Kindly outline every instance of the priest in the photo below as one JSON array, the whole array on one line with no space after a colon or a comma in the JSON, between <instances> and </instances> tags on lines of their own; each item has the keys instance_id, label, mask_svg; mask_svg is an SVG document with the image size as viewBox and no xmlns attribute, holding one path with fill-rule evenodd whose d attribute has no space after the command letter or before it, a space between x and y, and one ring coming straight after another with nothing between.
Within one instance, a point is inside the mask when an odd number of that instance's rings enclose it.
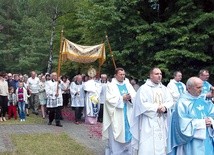
<instances>
[{"instance_id":1,"label":"priest","mask_svg":"<svg viewBox=\"0 0 214 155\"><path fill-rule=\"evenodd\" d=\"M76 109L75 110L75 124L79 124L81 120L82 113L84 106L85 93L83 89L83 87L82 76L80 75L76 75L75 81L71 83L70 87L71 99L72 100L71 103L72 108Z\"/></svg>"},{"instance_id":2,"label":"priest","mask_svg":"<svg viewBox=\"0 0 214 155\"><path fill-rule=\"evenodd\" d=\"M172 115L171 126L169 131L168 148L168 155L214 155L214 132L213 128L214 124L214 106L210 100L206 100L201 94L203 85L203 81L197 77L192 77L188 79L186 84L187 92L183 94L176 105L175 109Z\"/></svg>"},{"instance_id":3,"label":"priest","mask_svg":"<svg viewBox=\"0 0 214 155\"><path fill-rule=\"evenodd\" d=\"M101 86L100 85L96 80L96 71L95 69L91 67L88 71L88 74L90 78L88 81L83 84L83 88L85 92L85 123L90 124L96 124L97 122L98 115L99 111L99 98L101 90Z\"/></svg>"},{"instance_id":4,"label":"priest","mask_svg":"<svg viewBox=\"0 0 214 155\"><path fill-rule=\"evenodd\" d=\"M170 80L170 81L167 86L168 90L169 89L170 93L172 96L174 105L173 106L174 109L174 106L177 102L180 96L186 89L186 87L184 83L182 81L181 83L182 77L182 73L179 71L175 71L173 74L173 76L174 78Z\"/></svg>"},{"instance_id":5,"label":"priest","mask_svg":"<svg viewBox=\"0 0 214 155\"><path fill-rule=\"evenodd\" d=\"M155 67L150 70L150 76L149 74L150 79L147 79L146 83L139 88L135 98L134 107L131 124L131 132L133 136L132 144L134 152L133 154L138 155L166 155L166 149L168 122L170 118L170 114L171 110L170 110L173 104L173 100L171 95L167 88L161 83L162 77L162 73L159 68Z\"/></svg>"},{"instance_id":6,"label":"priest","mask_svg":"<svg viewBox=\"0 0 214 155\"><path fill-rule=\"evenodd\" d=\"M132 136L130 132L130 118L131 116L134 99L136 93L129 81L125 80L125 72L123 68L117 68L115 72L115 78L112 79L112 82L107 85L106 94L106 102L104 105L103 126L103 139L108 139L108 146L106 149L106 155L131 155L132 153L131 146L131 142Z\"/></svg>"}]
</instances>

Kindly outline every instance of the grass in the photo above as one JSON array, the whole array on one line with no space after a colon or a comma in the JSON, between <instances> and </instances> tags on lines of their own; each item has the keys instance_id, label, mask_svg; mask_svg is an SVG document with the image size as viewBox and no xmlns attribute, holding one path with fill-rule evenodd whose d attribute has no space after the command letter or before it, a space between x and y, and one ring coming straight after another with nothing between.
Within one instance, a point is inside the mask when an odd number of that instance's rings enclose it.
<instances>
[{"instance_id":1,"label":"grass","mask_svg":"<svg viewBox=\"0 0 214 155\"><path fill-rule=\"evenodd\" d=\"M7 121L0 122L0 126L2 124L8 125L13 124L44 124L46 122L45 119L41 118L43 117L39 115L35 115L31 113L30 114L29 118L27 115L26 117L26 121L24 122L20 122L20 120L18 117L16 121L14 118L11 118L9 121L6 116Z\"/></svg>"},{"instance_id":2,"label":"grass","mask_svg":"<svg viewBox=\"0 0 214 155\"><path fill-rule=\"evenodd\" d=\"M32 134L14 134L10 135L10 138L14 147L12 152L0 152L0 155L94 155L94 154L91 150L72 139L65 133L34 133ZM26 117L26 121L21 123L19 119L15 120L12 117L11 119L6 121L7 122L0 122L0 125L27 124L44 124L48 120L42 119L41 115L37 116L33 114L31 112L29 117Z\"/></svg>"},{"instance_id":3,"label":"grass","mask_svg":"<svg viewBox=\"0 0 214 155\"><path fill-rule=\"evenodd\" d=\"M16 149L12 152L6 152L0 153L0 155L93 155L93 153L88 149L69 137L66 133L62 133L56 134L47 133L45 134L17 134L11 135L11 138L13 143Z\"/></svg>"}]
</instances>

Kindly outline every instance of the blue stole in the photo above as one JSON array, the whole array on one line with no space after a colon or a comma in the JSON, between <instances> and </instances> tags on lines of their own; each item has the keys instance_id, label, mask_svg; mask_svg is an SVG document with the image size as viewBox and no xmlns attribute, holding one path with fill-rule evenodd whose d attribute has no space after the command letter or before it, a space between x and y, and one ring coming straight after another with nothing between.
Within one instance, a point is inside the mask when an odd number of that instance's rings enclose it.
<instances>
[{"instance_id":1,"label":"blue stole","mask_svg":"<svg viewBox=\"0 0 214 155\"><path fill-rule=\"evenodd\" d=\"M209 82L205 81L203 82L203 86L202 93L200 94L205 94L209 92L210 92L211 84Z\"/></svg>"},{"instance_id":2,"label":"blue stole","mask_svg":"<svg viewBox=\"0 0 214 155\"><path fill-rule=\"evenodd\" d=\"M130 142L132 137L130 130L130 126L128 121L127 112L127 103L124 103L124 109L123 107L124 115L125 130L125 140L126 142ZM117 84L119 91L120 91L120 95L123 96L124 94L128 94L128 91L126 86L124 83L123 85Z\"/></svg>"},{"instance_id":3,"label":"blue stole","mask_svg":"<svg viewBox=\"0 0 214 155\"><path fill-rule=\"evenodd\" d=\"M193 103L194 102L191 110L189 110L194 112L194 115L192 115L192 118L199 119L203 119L209 117L209 115L210 105L208 105L213 103L208 102L208 103L202 98L198 98L200 99L193 99ZM206 139L204 141L205 151L205 155L207 155L211 153L212 152L214 152L214 148L213 146L214 144L212 139L209 135L208 128L206 128Z\"/></svg>"},{"instance_id":4,"label":"blue stole","mask_svg":"<svg viewBox=\"0 0 214 155\"><path fill-rule=\"evenodd\" d=\"M177 82L175 83L177 87L180 94L182 94L184 90L184 89L181 82Z\"/></svg>"}]
</instances>

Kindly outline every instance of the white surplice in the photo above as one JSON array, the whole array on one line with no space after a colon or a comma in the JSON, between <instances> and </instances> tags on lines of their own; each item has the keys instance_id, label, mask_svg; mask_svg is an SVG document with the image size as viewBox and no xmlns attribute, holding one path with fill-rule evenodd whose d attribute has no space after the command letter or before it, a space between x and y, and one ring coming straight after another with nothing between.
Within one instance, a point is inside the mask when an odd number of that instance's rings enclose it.
<instances>
[{"instance_id":1,"label":"white surplice","mask_svg":"<svg viewBox=\"0 0 214 155\"><path fill-rule=\"evenodd\" d=\"M45 89L47 97L47 108L53 108L58 107L63 105L63 101L61 88L61 84L58 84L58 81L56 81L50 80L46 82L45 85ZM55 95L58 93L58 96Z\"/></svg>"},{"instance_id":2,"label":"white surplice","mask_svg":"<svg viewBox=\"0 0 214 155\"><path fill-rule=\"evenodd\" d=\"M160 83L161 84L154 84L149 78L145 84L141 86L137 92L135 99L133 113L130 128L132 135L132 145L135 150L135 154L140 155L166 155L166 146L167 132L169 120L170 110L173 104L173 100L170 93L166 87ZM160 105L164 105L167 109L167 113L157 114L157 110Z\"/></svg>"},{"instance_id":3,"label":"white surplice","mask_svg":"<svg viewBox=\"0 0 214 155\"><path fill-rule=\"evenodd\" d=\"M72 98L71 106L74 107L84 107L85 91L84 93L83 84L84 83L78 84L76 82L72 82L70 86L71 100ZM77 93L78 91L78 95Z\"/></svg>"}]
</instances>

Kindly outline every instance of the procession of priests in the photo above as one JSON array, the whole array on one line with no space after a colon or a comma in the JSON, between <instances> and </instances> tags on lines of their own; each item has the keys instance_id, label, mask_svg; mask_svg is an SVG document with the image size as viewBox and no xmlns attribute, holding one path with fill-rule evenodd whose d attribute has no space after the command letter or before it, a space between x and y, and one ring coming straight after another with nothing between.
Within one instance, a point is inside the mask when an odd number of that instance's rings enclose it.
<instances>
[{"instance_id":1,"label":"procession of priests","mask_svg":"<svg viewBox=\"0 0 214 155\"><path fill-rule=\"evenodd\" d=\"M123 68L117 68L113 79L106 87L106 92L103 116L103 139L108 141L105 150L105 154L108 155L214 155L214 107L213 102L214 90L212 85L208 81L209 75L209 71L204 69L200 71L198 76L190 77L187 81L186 85L181 82L182 78L182 73L179 71L174 72L173 77L168 84L166 88L162 82L162 72L160 68L154 67L149 71L149 77L143 85L136 91L125 76L126 72Z\"/></svg>"},{"instance_id":2,"label":"procession of priests","mask_svg":"<svg viewBox=\"0 0 214 155\"><path fill-rule=\"evenodd\" d=\"M79 124L83 122L92 125L98 122L102 123L102 137L107 143L104 151L106 155L214 155L214 106L213 102L214 96L214 87L208 82L209 76L209 71L205 69L199 70L199 75L191 77L187 80L186 85L182 81L182 71L175 71L172 78L166 86L162 82L162 72L160 68L154 67L149 72L145 83L136 89L136 83L132 84L131 79L126 78L126 71L122 68L116 68L113 78L109 79L106 74L102 74L97 79L97 71L93 68L88 69L88 76L76 75L74 79L69 86L71 98L71 106L75 113L75 124ZM63 126L60 122L60 106L62 106L63 100L60 89L62 82L58 83L58 87L56 81L56 73L52 73L52 79L46 86L48 97L49 95L47 107L50 109L49 126L55 118L56 126ZM59 89L55 90L51 87ZM56 91L58 94L54 95Z\"/></svg>"}]
</instances>

